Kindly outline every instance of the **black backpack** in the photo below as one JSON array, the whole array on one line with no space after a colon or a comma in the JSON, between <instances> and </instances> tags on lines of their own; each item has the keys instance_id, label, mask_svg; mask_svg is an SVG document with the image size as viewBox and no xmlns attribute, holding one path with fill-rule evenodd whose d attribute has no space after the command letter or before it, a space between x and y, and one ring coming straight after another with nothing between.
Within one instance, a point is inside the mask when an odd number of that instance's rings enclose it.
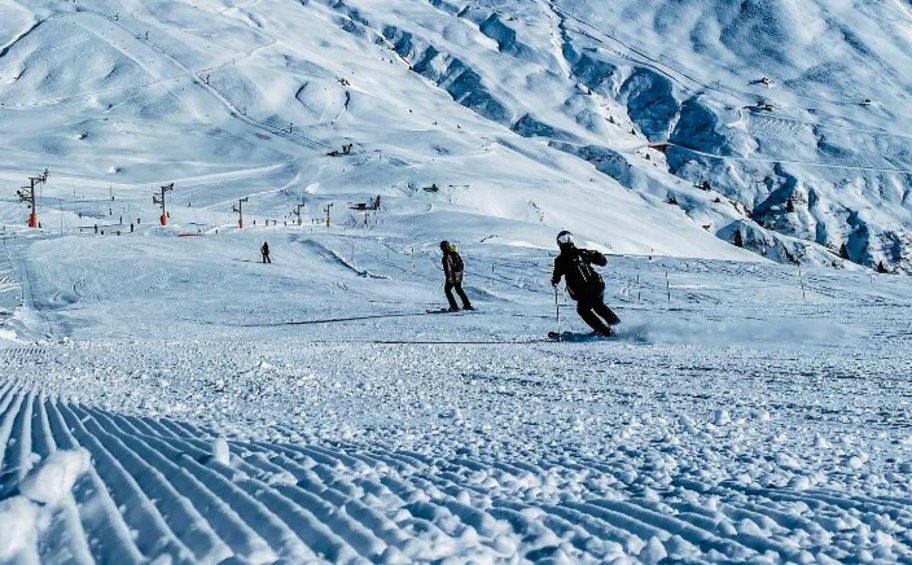
<instances>
[{"instance_id":1,"label":"black backpack","mask_svg":"<svg viewBox=\"0 0 912 565\"><path fill-rule=\"evenodd\" d=\"M455 251L450 251L450 264L454 273L460 273L464 271L464 263L460 255Z\"/></svg>"}]
</instances>

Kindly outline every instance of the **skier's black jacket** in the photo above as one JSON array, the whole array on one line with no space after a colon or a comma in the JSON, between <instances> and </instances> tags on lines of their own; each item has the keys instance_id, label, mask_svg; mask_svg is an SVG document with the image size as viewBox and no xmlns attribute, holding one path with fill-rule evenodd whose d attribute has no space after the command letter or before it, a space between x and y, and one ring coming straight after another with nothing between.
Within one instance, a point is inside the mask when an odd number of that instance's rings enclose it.
<instances>
[{"instance_id":1,"label":"skier's black jacket","mask_svg":"<svg viewBox=\"0 0 912 565\"><path fill-rule=\"evenodd\" d=\"M560 255L555 258L552 284L557 285L563 277L566 277L566 285L571 298L577 299L599 293L604 290L605 285L601 275L592 268L592 264L603 266L607 265L607 260L603 254L597 251L577 248L571 246L562 248Z\"/></svg>"}]
</instances>

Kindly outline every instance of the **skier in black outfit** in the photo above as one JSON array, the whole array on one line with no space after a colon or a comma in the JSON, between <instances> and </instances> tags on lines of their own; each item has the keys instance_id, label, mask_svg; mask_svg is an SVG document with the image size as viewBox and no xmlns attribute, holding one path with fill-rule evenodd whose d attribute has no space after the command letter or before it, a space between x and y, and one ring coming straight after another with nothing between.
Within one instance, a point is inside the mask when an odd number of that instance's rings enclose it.
<instances>
[{"instance_id":1,"label":"skier in black outfit","mask_svg":"<svg viewBox=\"0 0 912 565\"><path fill-rule=\"evenodd\" d=\"M604 293L605 285L601 276L592 268L592 264L605 267L607 261L603 254L597 251L577 248L574 244L572 234L567 231L561 231L557 238L561 253L555 260L551 284L556 287L562 278L566 278L566 286L571 298L577 301L577 311L580 316L598 335L605 336L615 335L610 326L620 324L620 319L604 302Z\"/></svg>"},{"instance_id":2,"label":"skier in black outfit","mask_svg":"<svg viewBox=\"0 0 912 565\"><path fill-rule=\"evenodd\" d=\"M269 245L268 247L268 242L264 242L261 248L262 259L262 263L271 263L270 252Z\"/></svg>"},{"instance_id":3,"label":"skier in black outfit","mask_svg":"<svg viewBox=\"0 0 912 565\"><path fill-rule=\"evenodd\" d=\"M457 303L453 296L452 292L454 289L461 299L464 310L474 310L469 300L462 287L464 271L464 263L454 246L447 241L441 241L440 248L443 252L442 261L443 269L445 276L445 292L449 305L449 311L454 312L459 310Z\"/></svg>"}]
</instances>

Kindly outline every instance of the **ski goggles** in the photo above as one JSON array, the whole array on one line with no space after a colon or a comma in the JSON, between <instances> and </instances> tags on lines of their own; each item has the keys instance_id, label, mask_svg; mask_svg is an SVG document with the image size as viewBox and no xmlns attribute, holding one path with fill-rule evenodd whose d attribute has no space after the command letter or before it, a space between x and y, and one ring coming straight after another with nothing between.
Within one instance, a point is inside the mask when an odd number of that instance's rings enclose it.
<instances>
[{"instance_id":1,"label":"ski goggles","mask_svg":"<svg viewBox=\"0 0 912 565\"><path fill-rule=\"evenodd\" d=\"M572 235L573 234L567 233L558 236L557 241L560 244L565 244L572 243L573 240Z\"/></svg>"}]
</instances>

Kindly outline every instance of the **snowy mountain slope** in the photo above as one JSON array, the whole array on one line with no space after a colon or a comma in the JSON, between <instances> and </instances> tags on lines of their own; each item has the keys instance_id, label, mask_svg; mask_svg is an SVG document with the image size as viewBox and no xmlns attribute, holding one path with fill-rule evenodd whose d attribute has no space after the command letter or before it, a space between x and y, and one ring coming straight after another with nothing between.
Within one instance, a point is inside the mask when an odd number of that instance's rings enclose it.
<instances>
[{"instance_id":1,"label":"snowy mountain slope","mask_svg":"<svg viewBox=\"0 0 912 565\"><path fill-rule=\"evenodd\" d=\"M135 187L170 180L191 182L216 170L241 170L286 162L289 206L315 185L324 194L412 196L433 183L443 188L439 196L481 214L575 229L604 242L629 233L640 245L619 244L624 251L733 256L698 233L704 229L731 243L737 230L748 248L773 258L838 264L840 247L853 262L904 266L909 222L907 195L907 142L900 127L907 91L900 71L907 60L896 6L871 4L857 9L824 2L798 8L790 3L745 4L743 13L723 5L644 3L595 8L583 2L511 4L397 1L384 4L262 1L245 4L102 3L32 7L32 22L12 3L4 32L9 39L0 60L4 131L11 140L10 163L44 166L53 154L62 183ZM566 206L586 184L606 193L586 214ZM627 207L639 197L623 196L612 180L646 198L645 206ZM690 235L682 239L647 233L659 225ZM325 157L351 140L355 156ZM753 83L765 75L776 81L771 87ZM772 112L756 108L758 98L770 102ZM883 22L889 42L875 28ZM240 195L269 189L255 186ZM692 186L708 182L708 192Z\"/></svg>"},{"instance_id":2,"label":"snowy mountain slope","mask_svg":"<svg viewBox=\"0 0 912 565\"><path fill-rule=\"evenodd\" d=\"M0 562L412 562L416 561L557 562L909 561L912 557L909 305L908 279L863 272L836 258L843 238L851 260L903 268L906 177L886 170L907 167L902 106L906 97L900 4L836 2L713 2L503 2L319 0L0 2L0 185L0 402ZM592 340L569 299L549 286L555 231L572 228L581 244L609 251L606 297L623 321L614 340ZM444 315L438 241L454 240L467 260L466 287L479 311ZM37 188L40 229L28 229L13 190L47 166L51 177ZM168 227L160 227L150 194L171 181ZM878 91L868 106L837 97L855 84ZM783 262L801 257L805 265L777 265L730 244L737 232L750 250ZM577 332L564 344L545 340L548 330ZM771 110L747 109L760 93L771 100ZM272 265L257 262L264 240L272 247ZM247 196L242 230L231 207ZM760 75L775 78L773 87L748 84ZM381 195L381 210L356 209Z\"/></svg>"},{"instance_id":3,"label":"snowy mountain slope","mask_svg":"<svg viewBox=\"0 0 912 565\"><path fill-rule=\"evenodd\" d=\"M529 70L498 74L496 80L482 81L481 94L490 93L495 102L460 100L493 119L512 122L517 132L550 140L551 145L597 163L600 170L641 191L678 192L678 184L664 175L652 176L642 160L625 156L634 142L645 152L645 145L604 119L625 123L628 118L649 141L665 151L668 162L651 154L670 173L699 183L708 182L716 190L750 211L749 219L737 216L746 209L733 209L685 191L675 197L700 223L707 222L721 237L729 239L734 228L743 231L749 247L791 261L809 253L803 246L775 246L775 232L798 237L837 251L844 243L850 259L870 265L883 261L906 269L909 252L909 139L902 127L910 89L902 71L909 66L908 17L900 20L891 4L872 3L856 9L839 4L778 2L735 5L728 3L613 3L607 6L570 1L532 5L515 10L500 3L471 3L448 9L479 25L479 30L498 41L500 51L514 59L509 68ZM433 77L420 58L441 49L417 44L406 32L395 36L398 51L416 62L415 71ZM489 68L482 56L461 48L472 69ZM402 19L413 18L411 3L405 2ZM761 77L772 77L772 89L758 82ZM583 84L586 96L572 88ZM565 77L554 71L570 69ZM379 21L391 16L377 13Z\"/></svg>"},{"instance_id":4,"label":"snowy mountain slope","mask_svg":"<svg viewBox=\"0 0 912 565\"><path fill-rule=\"evenodd\" d=\"M594 175L589 165L530 143L453 102L440 91L408 71L388 49L330 26L339 12L320 5L257 4L233 10L207 3L199 8L162 3L131 10L129 6L68 7L69 11L52 8L10 45L2 58L4 130L13 145L6 179L16 179L31 168L53 159L55 173L42 196L89 201L113 192L128 208L148 199L147 187L176 179L175 205L194 205L195 220L210 211L209 226L230 219L230 200L256 193L248 211L276 217L304 199L310 206L309 215L318 217L323 204L339 197L363 201L378 193L387 197L385 209L412 214L429 206L456 208L474 214L540 225L535 244L547 246L556 228L567 226L619 251L719 257L748 257L709 237L676 210L626 191L611 180ZM49 216L48 225L73 226L76 201L64 206L69 217ZM326 157L331 148L339 150L348 139L354 144L351 156ZM363 51L367 55L353 60L345 54ZM423 191L432 185L443 187L437 194ZM593 195L603 203L593 215ZM492 235L487 226L474 239ZM213 209L198 213L201 201Z\"/></svg>"},{"instance_id":5,"label":"snowy mountain slope","mask_svg":"<svg viewBox=\"0 0 912 565\"><path fill-rule=\"evenodd\" d=\"M697 180L702 178L751 207L753 219L773 229L835 248L846 243L851 259L870 265L882 260L908 270L910 205L909 199L910 141L906 124L911 89L907 71L910 61L909 27L912 22L907 5L901 2L791 2L713 3L710 8L697 2L669 4L661 2L615 3L594 10L584 2L567 1L572 21L585 31L610 30L608 34L647 53L652 64L676 80L677 98L689 100L668 133L659 132L651 138L679 145L668 149L670 169L676 174ZM771 103L772 112L750 107L756 100ZM710 137L695 135L695 129L709 126L715 133ZM768 88L756 81L767 76L775 82ZM604 45L605 36L595 32L595 45Z\"/></svg>"}]
</instances>

